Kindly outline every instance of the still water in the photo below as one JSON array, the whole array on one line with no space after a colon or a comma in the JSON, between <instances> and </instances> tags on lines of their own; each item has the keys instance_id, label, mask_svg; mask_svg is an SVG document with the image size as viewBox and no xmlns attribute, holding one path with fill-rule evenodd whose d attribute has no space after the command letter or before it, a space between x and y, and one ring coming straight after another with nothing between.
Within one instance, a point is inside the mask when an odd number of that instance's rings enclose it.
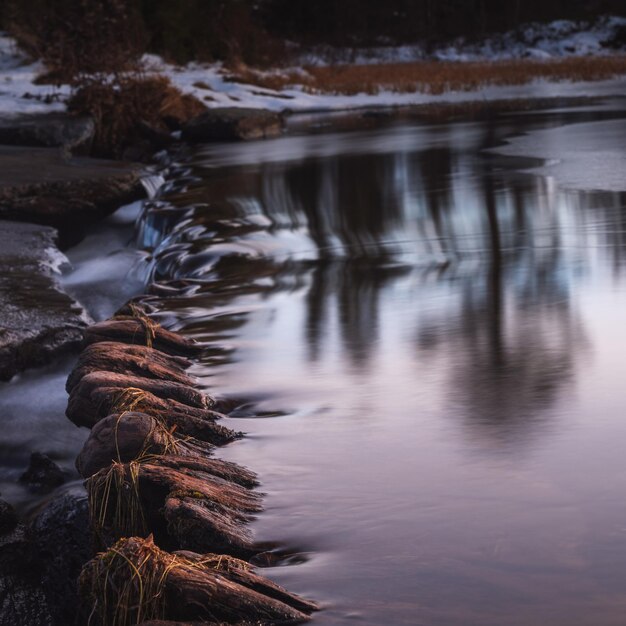
<instances>
[{"instance_id":1,"label":"still water","mask_svg":"<svg viewBox=\"0 0 626 626\"><path fill-rule=\"evenodd\" d=\"M619 174L626 152L625 103L613 102L597 108L510 115L486 122L388 125L362 132L296 133L280 139L250 144L205 146L189 156L177 187L147 210L140 233L143 245L153 248L151 301L163 321L213 346L195 372L211 393L233 401L232 426L249 432L248 438L224 449L221 455L259 471L267 509L252 526L259 541L279 542L286 564L266 570L277 581L326 605L314 624L461 626L624 626L626 617L626 194L626 168ZM583 153L596 165L600 154L614 155L580 189L567 165L572 157L586 174ZM504 156L493 150L512 138Z\"/></svg>"}]
</instances>

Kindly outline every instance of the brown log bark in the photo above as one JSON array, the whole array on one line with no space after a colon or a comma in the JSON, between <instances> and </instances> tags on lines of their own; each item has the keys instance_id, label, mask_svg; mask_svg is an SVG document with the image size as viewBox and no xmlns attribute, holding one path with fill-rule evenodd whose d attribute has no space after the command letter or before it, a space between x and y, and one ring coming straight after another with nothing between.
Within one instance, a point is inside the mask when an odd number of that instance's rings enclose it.
<instances>
[{"instance_id":1,"label":"brown log bark","mask_svg":"<svg viewBox=\"0 0 626 626\"><path fill-rule=\"evenodd\" d=\"M118 542L108 552L98 555L83 568L79 583L79 592L85 613L91 616L91 626L107 626L112 623L124 626L150 621L198 622L212 624L254 624L260 626L297 624L306 621L317 606L283 589L251 572L246 564L215 554L200 555L187 553L171 554L159 549L150 539L132 537Z\"/></svg>"},{"instance_id":2,"label":"brown log bark","mask_svg":"<svg viewBox=\"0 0 626 626\"><path fill-rule=\"evenodd\" d=\"M188 386L193 386L197 382L183 370L190 366L191 362L184 358L171 356L150 347L105 341L89 345L82 352L74 369L68 378L66 385L66 389L69 394L85 375L97 371L105 371L160 380L171 381Z\"/></svg>"},{"instance_id":3,"label":"brown log bark","mask_svg":"<svg viewBox=\"0 0 626 626\"><path fill-rule=\"evenodd\" d=\"M204 458L209 456L214 448L211 444L191 438L182 439L174 435L155 418L144 413L134 412L109 415L95 425L76 460L76 468L82 477L87 478L116 462L126 463L147 455L177 454L182 456L195 455Z\"/></svg>"},{"instance_id":4,"label":"brown log bark","mask_svg":"<svg viewBox=\"0 0 626 626\"><path fill-rule=\"evenodd\" d=\"M237 473L236 466L225 467L206 458L202 468L196 459L188 466L189 457L174 457L169 455L126 464L116 464L97 473L85 482L90 500L90 512L96 535L103 545L109 545L124 536L154 534L159 545L174 549L185 549L204 552L215 551L246 558L257 553L248 530L244 526L255 512L260 511L260 495L241 485L231 482L232 475ZM243 480L247 479L248 471L242 470Z\"/></svg>"},{"instance_id":5,"label":"brown log bark","mask_svg":"<svg viewBox=\"0 0 626 626\"><path fill-rule=\"evenodd\" d=\"M167 401L171 400L183 405L200 409L209 409L214 403L210 397L192 387L183 385L179 383L105 371L97 371L84 375L74 389L78 395L88 396L94 389L103 387L125 389L129 388L142 390Z\"/></svg>"},{"instance_id":6,"label":"brown log bark","mask_svg":"<svg viewBox=\"0 0 626 626\"><path fill-rule=\"evenodd\" d=\"M201 345L176 333L167 330L158 325L149 327L144 320L134 317L122 316L98 323L86 329L84 337L85 345L106 341L111 341L137 345L150 346L162 352L175 356L191 357L199 355L203 349Z\"/></svg>"}]
</instances>

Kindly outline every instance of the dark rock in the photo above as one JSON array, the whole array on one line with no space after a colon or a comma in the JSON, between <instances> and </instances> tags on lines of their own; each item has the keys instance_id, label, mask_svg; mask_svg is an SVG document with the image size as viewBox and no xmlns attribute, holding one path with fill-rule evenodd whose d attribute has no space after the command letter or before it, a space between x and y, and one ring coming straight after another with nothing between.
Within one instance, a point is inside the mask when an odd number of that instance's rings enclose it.
<instances>
[{"instance_id":1,"label":"dark rock","mask_svg":"<svg viewBox=\"0 0 626 626\"><path fill-rule=\"evenodd\" d=\"M53 622L48 607L46 598L39 580L39 570L36 559L36 549L27 530L23 525L19 524L8 534L0 535L0 626L52 626Z\"/></svg>"},{"instance_id":2,"label":"dark rock","mask_svg":"<svg viewBox=\"0 0 626 626\"><path fill-rule=\"evenodd\" d=\"M53 229L41 226L9 222L0 222L0 309L2 313L2 325L0 329L0 380L8 380L17 372L26 368L45 364L57 356L77 348L82 340L82 330L90 320L80 305L62 291L53 276L52 268L59 260L54 254L56 233Z\"/></svg>"},{"instance_id":3,"label":"dark rock","mask_svg":"<svg viewBox=\"0 0 626 626\"><path fill-rule=\"evenodd\" d=\"M17 516L12 506L4 500L0 500L0 535L6 534L14 530L18 522Z\"/></svg>"},{"instance_id":4,"label":"dark rock","mask_svg":"<svg viewBox=\"0 0 626 626\"><path fill-rule=\"evenodd\" d=\"M70 152L88 153L95 133L95 124L93 118L86 116L73 116L63 113L53 113L40 115L22 115L3 119L0 123L0 144L10 145L40 147L61 147Z\"/></svg>"},{"instance_id":5,"label":"dark rock","mask_svg":"<svg viewBox=\"0 0 626 626\"><path fill-rule=\"evenodd\" d=\"M244 140L260 139L279 136L283 130L283 119L281 115L272 111L231 107L211 109L190 121L182 129L182 138L186 141L196 143L219 141Z\"/></svg>"},{"instance_id":6,"label":"dark rock","mask_svg":"<svg viewBox=\"0 0 626 626\"><path fill-rule=\"evenodd\" d=\"M44 224L58 228L66 242L73 242L79 238L86 226L100 219L123 205L144 197L145 193L141 180L143 172L139 166L127 163L79 157L67 158L62 150L49 148L31 148L0 146L0 218Z\"/></svg>"},{"instance_id":7,"label":"dark rock","mask_svg":"<svg viewBox=\"0 0 626 626\"><path fill-rule=\"evenodd\" d=\"M87 498L83 490L78 488L51 501L32 523L32 534L37 550L41 583L48 607L54 619L54 625L65 626L75 623L76 608L78 604L77 589L77 580L83 566L92 556L92 547Z\"/></svg>"},{"instance_id":8,"label":"dark rock","mask_svg":"<svg viewBox=\"0 0 626 626\"><path fill-rule=\"evenodd\" d=\"M29 468L20 476L20 482L27 483L30 489L42 492L49 491L65 482L65 475L59 466L46 455L38 452L31 453Z\"/></svg>"}]
</instances>

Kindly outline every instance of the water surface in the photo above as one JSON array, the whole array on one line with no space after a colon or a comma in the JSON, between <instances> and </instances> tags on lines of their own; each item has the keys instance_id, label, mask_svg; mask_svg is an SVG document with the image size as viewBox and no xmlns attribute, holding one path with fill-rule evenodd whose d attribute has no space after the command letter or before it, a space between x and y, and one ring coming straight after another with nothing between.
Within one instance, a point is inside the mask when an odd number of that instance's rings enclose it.
<instances>
[{"instance_id":1,"label":"water surface","mask_svg":"<svg viewBox=\"0 0 626 626\"><path fill-rule=\"evenodd\" d=\"M223 456L259 471L268 508L252 526L259 541L278 541L293 557L290 565L267 570L279 583L326 603L314 624L418 625L431 626L623 625L626 618L626 430L623 361L626 348L626 195L613 168L597 168L598 152L624 159L626 142L603 142L601 137L625 137L624 104L616 101L600 108L505 116L490 121L436 125L402 124L363 132L297 135L255 144L205 146L189 157L187 185L151 207L141 230L144 243L155 246L151 277L160 285L151 299L164 321L214 346L196 372L211 392L233 401L235 426L251 436L223 450ZM579 185L566 166L573 150L577 168L586 154L596 174ZM491 151L511 138L524 144L513 157ZM532 155L551 159L538 173L524 169L544 165Z\"/></svg>"}]
</instances>

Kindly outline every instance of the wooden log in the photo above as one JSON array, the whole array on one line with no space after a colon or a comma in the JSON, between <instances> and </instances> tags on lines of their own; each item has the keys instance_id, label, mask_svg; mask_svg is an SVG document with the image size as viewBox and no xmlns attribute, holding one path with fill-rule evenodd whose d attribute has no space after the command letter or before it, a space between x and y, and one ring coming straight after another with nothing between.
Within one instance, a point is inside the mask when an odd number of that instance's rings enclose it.
<instances>
[{"instance_id":1,"label":"wooden log","mask_svg":"<svg viewBox=\"0 0 626 626\"><path fill-rule=\"evenodd\" d=\"M149 323L142 319L129 316L121 316L95 324L85 329L84 340L85 345L106 341L110 341L152 347L162 352L175 356L191 357L199 355L203 349L201 345L176 333L167 330L155 323Z\"/></svg>"},{"instance_id":2,"label":"wooden log","mask_svg":"<svg viewBox=\"0 0 626 626\"><path fill-rule=\"evenodd\" d=\"M131 537L119 541L108 551L98 555L84 567L79 580L79 592L85 617L89 616L90 626L128 626L152 620L216 624L254 624L260 626L280 626L305 622L317 606L254 574L246 563L216 554L197 555L189 553L170 554L158 548L150 536L146 539Z\"/></svg>"},{"instance_id":3,"label":"wooden log","mask_svg":"<svg viewBox=\"0 0 626 626\"><path fill-rule=\"evenodd\" d=\"M190 366L191 362L182 357L175 357L146 346L132 345L116 342L104 341L87 346L82 352L74 369L68 378L66 385L66 389L69 394L85 375L98 371L105 371L128 375L133 375L153 379L171 381L188 386L192 386L197 382L184 371Z\"/></svg>"},{"instance_id":4,"label":"wooden log","mask_svg":"<svg viewBox=\"0 0 626 626\"><path fill-rule=\"evenodd\" d=\"M139 389L165 400L172 400L184 405L201 409L209 409L214 403L210 397L194 388L179 383L105 371L95 371L82 377L73 390L77 395L88 396L93 389L103 387L124 389L128 388Z\"/></svg>"},{"instance_id":5,"label":"wooden log","mask_svg":"<svg viewBox=\"0 0 626 626\"><path fill-rule=\"evenodd\" d=\"M254 546L249 532L244 525L260 508L260 495L241 485L232 482L232 474L236 473L235 466L226 468L211 464L207 458L203 469L195 462L188 466L190 457L176 457L168 455L124 464L116 463L90 477L85 483L89 497L92 522L96 536L103 545L109 545L121 537L133 535L145 536L152 531L160 545L174 549L186 549L203 552L214 551L247 558L259 552ZM243 481L247 478L247 471L243 470ZM224 469L229 477L224 479Z\"/></svg>"},{"instance_id":6,"label":"wooden log","mask_svg":"<svg viewBox=\"0 0 626 626\"><path fill-rule=\"evenodd\" d=\"M82 477L87 478L116 462L126 463L150 455L163 455L169 453L180 455L196 455L207 458L214 448L211 444L190 438L182 439L177 437L154 417L138 412L126 412L108 416L95 425L76 460L76 468Z\"/></svg>"},{"instance_id":7,"label":"wooden log","mask_svg":"<svg viewBox=\"0 0 626 626\"><path fill-rule=\"evenodd\" d=\"M223 445L242 437L241 433L215 423L223 415L209 409L202 409L182 404L172 400L165 400L145 391L137 389L121 389L117 387L102 387L91 389L89 393L81 391L82 382L71 392L66 413L67 417L77 425L91 428L102 419L112 414L127 411L137 411L149 414L161 422L170 430L174 429L176 433L194 438L217 445Z\"/></svg>"}]
</instances>

